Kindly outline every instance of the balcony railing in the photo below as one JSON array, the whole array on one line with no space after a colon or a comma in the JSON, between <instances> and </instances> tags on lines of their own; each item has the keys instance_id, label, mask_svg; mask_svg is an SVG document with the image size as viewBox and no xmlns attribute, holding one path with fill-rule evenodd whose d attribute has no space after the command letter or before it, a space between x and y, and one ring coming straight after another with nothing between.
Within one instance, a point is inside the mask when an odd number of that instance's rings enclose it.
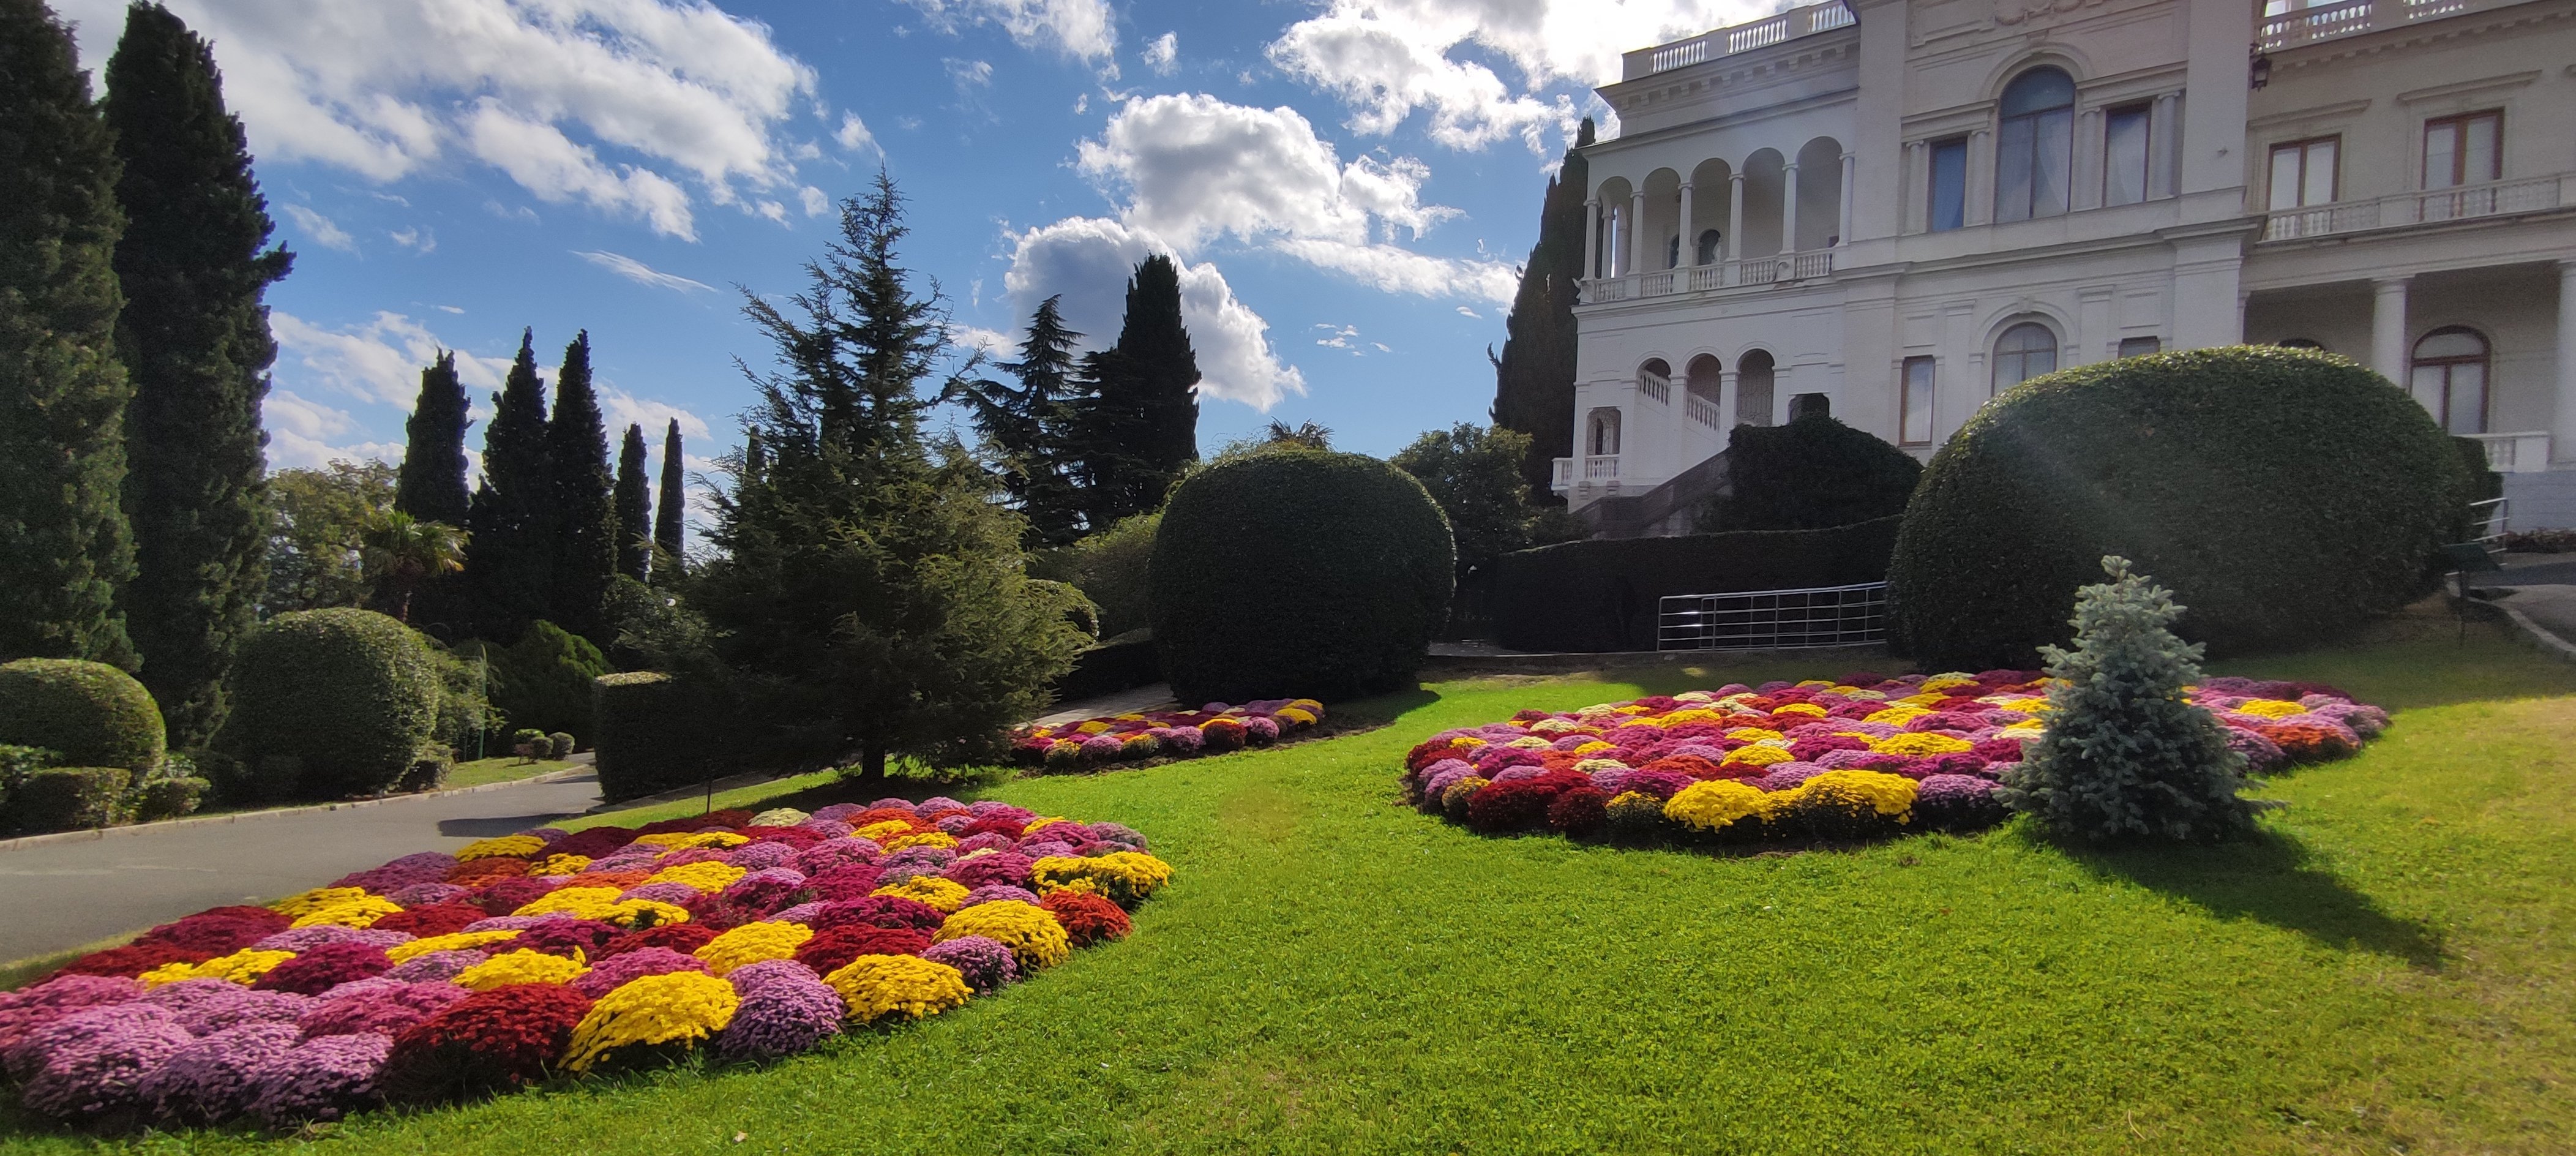
<instances>
[{"instance_id":1,"label":"balcony railing","mask_svg":"<svg viewBox=\"0 0 2576 1156\"><path fill-rule=\"evenodd\" d=\"M1633 80L1727 56L1770 46L1812 34L1850 26L1856 21L1842 0L1829 1L1791 9L1758 21L1722 28L1684 40L1626 53L1623 58L1623 80Z\"/></svg>"},{"instance_id":2,"label":"balcony railing","mask_svg":"<svg viewBox=\"0 0 2576 1156\"><path fill-rule=\"evenodd\" d=\"M2548 470L2552 447L2552 435L2545 431L2466 435L2484 445L2489 469L2499 473L2543 472Z\"/></svg>"},{"instance_id":3,"label":"balcony railing","mask_svg":"<svg viewBox=\"0 0 2576 1156\"><path fill-rule=\"evenodd\" d=\"M1582 302L1589 304L1669 295L1682 292L1701 292L1766 286L1832 276L1834 268L1834 251L1829 249L1734 260L1617 277L1586 279L1582 284Z\"/></svg>"},{"instance_id":4,"label":"balcony railing","mask_svg":"<svg viewBox=\"0 0 2576 1156\"><path fill-rule=\"evenodd\" d=\"M1619 478L1619 456L1614 454L1554 458L1551 491L1562 495L1580 485L1585 488L1607 486L1615 491Z\"/></svg>"},{"instance_id":5,"label":"balcony railing","mask_svg":"<svg viewBox=\"0 0 2576 1156\"><path fill-rule=\"evenodd\" d=\"M1715 400L1696 393L1688 393L1686 397L1685 414L1692 420L1712 428L1718 428L1720 423L1719 406Z\"/></svg>"},{"instance_id":6,"label":"balcony railing","mask_svg":"<svg viewBox=\"0 0 2576 1156\"><path fill-rule=\"evenodd\" d=\"M2545 176L2396 194L2381 197L2270 211L2262 239L2266 241L2290 240L2556 209L2567 205L2562 175Z\"/></svg>"},{"instance_id":7,"label":"balcony railing","mask_svg":"<svg viewBox=\"0 0 2576 1156\"><path fill-rule=\"evenodd\" d=\"M1670 377L1650 372L1645 372L1640 374L1640 390L1643 395L1659 403L1669 405L1671 388Z\"/></svg>"},{"instance_id":8,"label":"balcony railing","mask_svg":"<svg viewBox=\"0 0 2576 1156\"><path fill-rule=\"evenodd\" d=\"M2258 27L2258 42L2263 50L2275 51L2304 44L2406 25L2415 22L2505 6L2527 0L2346 0L2297 6L2300 0L2273 0L2265 5Z\"/></svg>"}]
</instances>

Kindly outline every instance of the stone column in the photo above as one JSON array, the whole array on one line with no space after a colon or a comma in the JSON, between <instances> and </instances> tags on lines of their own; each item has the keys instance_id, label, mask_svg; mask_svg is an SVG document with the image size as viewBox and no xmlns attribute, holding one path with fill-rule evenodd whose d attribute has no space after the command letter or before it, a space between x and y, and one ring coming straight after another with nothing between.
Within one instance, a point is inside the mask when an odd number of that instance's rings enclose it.
<instances>
[{"instance_id":1,"label":"stone column","mask_svg":"<svg viewBox=\"0 0 2576 1156\"><path fill-rule=\"evenodd\" d=\"M2098 108L2089 108L2078 114L2074 136L2074 150L2071 160L2071 210L2080 211L2103 207L2107 142L2104 111Z\"/></svg>"},{"instance_id":2,"label":"stone column","mask_svg":"<svg viewBox=\"0 0 2576 1156\"><path fill-rule=\"evenodd\" d=\"M1694 184L1685 180L1680 186L1678 205L1677 232L1680 240L1676 247L1675 264L1679 266L1696 265L1697 261L1693 222L1694 204Z\"/></svg>"},{"instance_id":3,"label":"stone column","mask_svg":"<svg viewBox=\"0 0 2576 1156\"><path fill-rule=\"evenodd\" d=\"M1585 200L1585 244L1583 269L1585 278L1595 278L1601 276L1600 258L1601 234L1603 223L1600 201L1596 197Z\"/></svg>"},{"instance_id":4,"label":"stone column","mask_svg":"<svg viewBox=\"0 0 2576 1156\"><path fill-rule=\"evenodd\" d=\"M2558 326L2556 337L2556 407L2551 427L2553 435L2550 457L2554 460L2576 460L2576 261L2563 260L2558 263L2559 279Z\"/></svg>"},{"instance_id":5,"label":"stone column","mask_svg":"<svg viewBox=\"0 0 2576 1156\"><path fill-rule=\"evenodd\" d=\"M2374 300L2371 337L2371 367L2402 388L2410 388L2407 378L2408 277L2374 279Z\"/></svg>"},{"instance_id":6,"label":"stone column","mask_svg":"<svg viewBox=\"0 0 2576 1156\"><path fill-rule=\"evenodd\" d=\"M2151 199L2170 197L2177 195L2178 146L2180 139L2180 93L2169 92L2156 96L2150 116L2147 196Z\"/></svg>"},{"instance_id":7,"label":"stone column","mask_svg":"<svg viewBox=\"0 0 2576 1156\"><path fill-rule=\"evenodd\" d=\"M1838 216L1837 246L1849 245L1853 239L1854 207L1854 188L1856 172L1856 155L1848 152L1841 155Z\"/></svg>"},{"instance_id":8,"label":"stone column","mask_svg":"<svg viewBox=\"0 0 2576 1156\"><path fill-rule=\"evenodd\" d=\"M1729 225L1722 242L1722 257L1739 258L1743 255L1743 224L1745 197L1745 176L1740 170L1730 173L1730 200Z\"/></svg>"},{"instance_id":9,"label":"stone column","mask_svg":"<svg viewBox=\"0 0 2576 1156\"><path fill-rule=\"evenodd\" d=\"M1995 165L1994 135L1991 129L1979 128L1970 133L1963 192L1963 224L1969 226L1992 224L1995 194L1993 180Z\"/></svg>"},{"instance_id":10,"label":"stone column","mask_svg":"<svg viewBox=\"0 0 2576 1156\"><path fill-rule=\"evenodd\" d=\"M1930 146L1928 141L1917 141L1906 144L1905 181L1904 198L1900 227L1904 233L1917 233L1929 230L1929 210Z\"/></svg>"},{"instance_id":11,"label":"stone column","mask_svg":"<svg viewBox=\"0 0 2576 1156\"><path fill-rule=\"evenodd\" d=\"M1630 273L1641 273L1650 268L1648 242L1644 226L1646 219L1646 196L1641 187L1631 197L1631 218L1628 228Z\"/></svg>"},{"instance_id":12,"label":"stone column","mask_svg":"<svg viewBox=\"0 0 2576 1156\"><path fill-rule=\"evenodd\" d=\"M1722 366L1720 374L1720 389L1717 401L1718 411L1717 431L1723 438L1737 423L1736 411L1740 400L1737 369Z\"/></svg>"},{"instance_id":13,"label":"stone column","mask_svg":"<svg viewBox=\"0 0 2576 1156\"><path fill-rule=\"evenodd\" d=\"M1800 172L1800 165L1793 161L1784 166L1784 185L1782 213L1781 253L1786 254L1796 252L1799 246L1798 232Z\"/></svg>"}]
</instances>

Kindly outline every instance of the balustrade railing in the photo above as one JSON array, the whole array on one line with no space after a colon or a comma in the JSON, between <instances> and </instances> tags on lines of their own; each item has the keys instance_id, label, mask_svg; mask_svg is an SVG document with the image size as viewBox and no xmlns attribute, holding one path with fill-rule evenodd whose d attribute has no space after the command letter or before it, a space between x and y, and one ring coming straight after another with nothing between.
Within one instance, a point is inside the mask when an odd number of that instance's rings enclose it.
<instances>
[{"instance_id":1,"label":"balustrade railing","mask_svg":"<svg viewBox=\"0 0 2576 1156\"><path fill-rule=\"evenodd\" d=\"M1647 372L1640 375L1640 391L1646 397L1659 403L1669 405L1671 385L1668 376Z\"/></svg>"},{"instance_id":2,"label":"balustrade railing","mask_svg":"<svg viewBox=\"0 0 2576 1156\"><path fill-rule=\"evenodd\" d=\"M1829 1L1791 9L1760 20L1719 29L1695 37L1623 54L1623 79L1632 80L1734 54L1765 48L1809 35L1850 26L1856 21L1842 0Z\"/></svg>"},{"instance_id":3,"label":"balustrade railing","mask_svg":"<svg viewBox=\"0 0 2576 1156\"><path fill-rule=\"evenodd\" d=\"M1719 407L1715 400L1697 393L1686 393L1685 412L1689 419L1712 428L1718 428L1720 424Z\"/></svg>"},{"instance_id":4,"label":"balustrade railing","mask_svg":"<svg viewBox=\"0 0 2576 1156\"><path fill-rule=\"evenodd\" d=\"M1825 249L1732 260L1626 276L1588 279L1582 282L1582 303L1593 304L1672 294L1764 286L1832 276L1835 250Z\"/></svg>"},{"instance_id":5,"label":"balustrade railing","mask_svg":"<svg viewBox=\"0 0 2576 1156\"><path fill-rule=\"evenodd\" d=\"M2522 2L2527 0L2343 0L2298 6L2298 0L2275 0L2266 5L2257 30L2258 45L2265 51L2275 51L2300 45Z\"/></svg>"},{"instance_id":6,"label":"balustrade railing","mask_svg":"<svg viewBox=\"0 0 2576 1156\"><path fill-rule=\"evenodd\" d=\"M2562 175L2552 175L2394 194L2371 198L2271 211L2268 215L2262 240L2275 241L2428 224L2566 207Z\"/></svg>"}]
</instances>

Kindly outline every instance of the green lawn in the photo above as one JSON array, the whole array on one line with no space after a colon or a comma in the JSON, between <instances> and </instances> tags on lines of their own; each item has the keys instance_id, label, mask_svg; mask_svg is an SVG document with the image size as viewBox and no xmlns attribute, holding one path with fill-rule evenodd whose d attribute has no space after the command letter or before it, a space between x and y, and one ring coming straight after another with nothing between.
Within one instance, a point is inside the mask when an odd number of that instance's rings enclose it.
<instances>
[{"instance_id":1,"label":"green lawn","mask_svg":"<svg viewBox=\"0 0 2576 1156\"><path fill-rule=\"evenodd\" d=\"M524 760L512 755L461 762L454 765L444 787L457 788L523 780L573 767L572 762L552 760Z\"/></svg>"},{"instance_id":2,"label":"green lawn","mask_svg":"<svg viewBox=\"0 0 2576 1156\"><path fill-rule=\"evenodd\" d=\"M351 1152L981 1152L1864 1153L1884 1152L2561 1153L2576 1149L2576 823L2566 803L2576 785L2576 672L2479 634L2464 648L2441 636L2224 665L2227 672L2326 678L2397 710L2396 726L2360 758L2275 780L2263 840L2231 848L2069 854L2010 827L1978 838L1919 837L1857 851L1735 858L1580 847L1556 838L1484 839L1400 807L1393 776L1400 753L1430 731L1511 713L1775 675L1787 668L1641 672L1636 679L1458 682L1336 709L1394 717L1392 726L1325 742L1092 776L1018 780L987 792L1046 812L1125 822L1147 832L1178 877L1137 916L1136 934L1000 996L901 1031L867 1032L766 1071L671 1070L422 1113L376 1113L331 1131L330 1147ZM259 1141L225 1132L157 1140L170 1150L226 1151ZM78 1140L18 1133L21 1149L70 1150Z\"/></svg>"}]
</instances>

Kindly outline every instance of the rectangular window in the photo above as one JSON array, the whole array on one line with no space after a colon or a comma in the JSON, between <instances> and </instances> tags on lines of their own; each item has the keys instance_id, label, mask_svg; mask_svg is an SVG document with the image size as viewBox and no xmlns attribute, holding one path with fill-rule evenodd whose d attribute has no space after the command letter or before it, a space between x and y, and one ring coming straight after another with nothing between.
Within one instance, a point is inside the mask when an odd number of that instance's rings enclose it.
<instances>
[{"instance_id":1,"label":"rectangular window","mask_svg":"<svg viewBox=\"0 0 2576 1156\"><path fill-rule=\"evenodd\" d=\"M2122 338L2117 349L2117 357L2121 359L2152 354L2160 352L2160 339L2154 336Z\"/></svg>"},{"instance_id":2,"label":"rectangular window","mask_svg":"<svg viewBox=\"0 0 2576 1156\"><path fill-rule=\"evenodd\" d=\"M2136 203L2146 199L2147 189L2151 104L2141 103L2107 110L2105 126L2105 156L2103 202L2105 206Z\"/></svg>"},{"instance_id":3,"label":"rectangular window","mask_svg":"<svg viewBox=\"0 0 2576 1156\"><path fill-rule=\"evenodd\" d=\"M1967 142L1964 137L1932 142L1930 160L1928 228L1932 231L1956 230L1964 224L1964 215Z\"/></svg>"},{"instance_id":4,"label":"rectangular window","mask_svg":"<svg viewBox=\"0 0 2576 1156\"><path fill-rule=\"evenodd\" d=\"M2339 137L2326 137L2276 145L2271 148L2268 199L2268 208L2275 210L2329 204L2339 198L2338 169Z\"/></svg>"},{"instance_id":5,"label":"rectangular window","mask_svg":"<svg viewBox=\"0 0 2576 1156\"><path fill-rule=\"evenodd\" d=\"M2423 157L2423 188L2434 189L2501 180L2501 112L2489 111L2426 121Z\"/></svg>"},{"instance_id":6,"label":"rectangular window","mask_svg":"<svg viewBox=\"0 0 2576 1156\"><path fill-rule=\"evenodd\" d=\"M1926 445L1932 441L1933 411L1934 358L1927 356L1906 357L1902 363L1900 434L1900 445Z\"/></svg>"}]
</instances>

